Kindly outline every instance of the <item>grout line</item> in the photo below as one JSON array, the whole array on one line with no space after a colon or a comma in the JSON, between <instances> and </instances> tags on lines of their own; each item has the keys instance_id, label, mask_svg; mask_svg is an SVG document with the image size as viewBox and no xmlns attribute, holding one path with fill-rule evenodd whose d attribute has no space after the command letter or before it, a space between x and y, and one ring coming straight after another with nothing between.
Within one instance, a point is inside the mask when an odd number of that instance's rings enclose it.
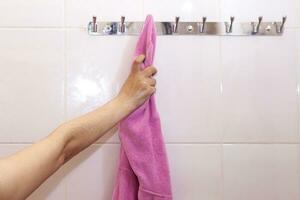
<instances>
[{"instance_id":1,"label":"grout line","mask_svg":"<svg viewBox=\"0 0 300 200\"><path fill-rule=\"evenodd\" d=\"M221 167L220 165L221 175L221 199L223 200L224 198L224 190L225 192L224 188L225 182L224 173L225 175L224 170L224 144L221 144L220 154L222 155L220 155L221 159L220 163Z\"/></svg>"},{"instance_id":2,"label":"grout line","mask_svg":"<svg viewBox=\"0 0 300 200\"><path fill-rule=\"evenodd\" d=\"M300 145L300 142L165 142L166 145L260 145L264 144L269 145ZM29 145L34 144L33 142L0 142L0 145ZM120 142L98 142L91 145L97 145L114 144L120 144Z\"/></svg>"},{"instance_id":3,"label":"grout line","mask_svg":"<svg viewBox=\"0 0 300 200\"><path fill-rule=\"evenodd\" d=\"M219 42L218 46L219 66L218 70L219 69L220 92L220 99L219 97L220 102L218 102L219 110L220 113L218 114L222 115L223 113L223 71L223 62L222 43L222 37L219 37L218 44ZM219 126L221 126L221 137L220 156L221 161L220 159L221 185L221 200L224 200L224 176L224 138L223 123L224 125L223 117L221 117L222 121L221 119ZM219 20L221 20L222 14L222 0L219 0Z\"/></svg>"},{"instance_id":4,"label":"grout line","mask_svg":"<svg viewBox=\"0 0 300 200\"><path fill-rule=\"evenodd\" d=\"M299 143L300 141L300 64L299 60L300 61L298 57L297 56L298 52L299 54L300 46L299 48L300 42L298 36L297 30L296 35L296 50L295 48L296 54L296 62L297 70L296 68L297 74L297 102L298 110L297 108L298 119L297 124L298 137ZM300 166L300 162L299 160L299 164Z\"/></svg>"},{"instance_id":5,"label":"grout line","mask_svg":"<svg viewBox=\"0 0 300 200\"><path fill-rule=\"evenodd\" d=\"M65 28L64 33L64 121L68 120L67 119L67 110L68 94L68 74L67 57L67 50L68 44L67 35L67 31Z\"/></svg>"},{"instance_id":6,"label":"grout line","mask_svg":"<svg viewBox=\"0 0 300 200\"><path fill-rule=\"evenodd\" d=\"M71 27L66 26L62 27L29 27L31 26L25 27L12 26L8 26L2 27L0 25L0 30L38 30L42 31L49 30L47 31L58 30L64 30L69 29L74 30L72 29L77 30L87 30L87 28L85 27L73 27L69 26Z\"/></svg>"},{"instance_id":7,"label":"grout line","mask_svg":"<svg viewBox=\"0 0 300 200\"><path fill-rule=\"evenodd\" d=\"M0 29L63 29L66 27L62 26L0 26ZM75 27L78 28L80 27Z\"/></svg>"},{"instance_id":8,"label":"grout line","mask_svg":"<svg viewBox=\"0 0 300 200\"><path fill-rule=\"evenodd\" d=\"M298 141L300 142L300 64L299 59L296 54L297 59L296 58L297 74L297 101L298 111L297 109L298 119L297 123L298 127L297 126L298 134ZM298 184L300 184L300 144L298 146L298 153L297 160L299 172L298 173ZM299 53L300 47L299 48L300 42L298 37L296 39L296 53L297 55ZM298 36L298 35L296 32L296 36ZM300 195L300 193L297 194ZM300 196L297 197L300 198ZM295 31L297 32L299 31Z\"/></svg>"},{"instance_id":9,"label":"grout line","mask_svg":"<svg viewBox=\"0 0 300 200\"><path fill-rule=\"evenodd\" d=\"M298 146L298 169L299 167L298 174L298 184L300 184L300 143ZM300 192L298 192L299 198L300 200Z\"/></svg>"},{"instance_id":10,"label":"grout line","mask_svg":"<svg viewBox=\"0 0 300 200\"><path fill-rule=\"evenodd\" d=\"M63 4L64 8L63 10L64 24L64 122L67 121L67 88L68 84L67 81L68 76L67 71L68 73L67 64L67 40L66 17L66 0L63 0ZM69 199L68 198L68 184L67 177L65 177L64 184L64 196L65 200Z\"/></svg>"},{"instance_id":11,"label":"grout line","mask_svg":"<svg viewBox=\"0 0 300 200\"><path fill-rule=\"evenodd\" d=\"M49 29L53 30L58 29L87 29L87 27L83 26L69 26L65 25L63 26L0 26L0 30L3 29L47 29L45 30ZM285 29L300 29L300 26L286 26ZM237 21L236 23L238 23ZM241 23L243 23L242 21Z\"/></svg>"}]
</instances>

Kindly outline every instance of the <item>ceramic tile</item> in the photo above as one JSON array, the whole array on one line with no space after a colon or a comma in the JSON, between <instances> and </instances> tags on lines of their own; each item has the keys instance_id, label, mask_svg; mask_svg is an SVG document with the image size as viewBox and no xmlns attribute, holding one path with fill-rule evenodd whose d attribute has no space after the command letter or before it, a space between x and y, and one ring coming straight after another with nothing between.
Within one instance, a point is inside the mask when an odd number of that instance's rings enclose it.
<instances>
[{"instance_id":1,"label":"ceramic tile","mask_svg":"<svg viewBox=\"0 0 300 200\"><path fill-rule=\"evenodd\" d=\"M299 19L300 15L300 13L298 12L297 12L300 8L300 1L296 0L295 6L294 10L296 10L296 18L295 22L296 20L295 24L298 28L299 30L300 23L298 19Z\"/></svg>"},{"instance_id":2,"label":"ceramic tile","mask_svg":"<svg viewBox=\"0 0 300 200\"><path fill-rule=\"evenodd\" d=\"M66 184L64 179L65 175L65 174L64 170L59 170L53 175L49 178L33 193L29 196L27 200L65 200L66 194Z\"/></svg>"},{"instance_id":3,"label":"ceramic tile","mask_svg":"<svg viewBox=\"0 0 300 200\"><path fill-rule=\"evenodd\" d=\"M65 189L64 174L64 170L59 170L39 187L35 192L28 197L28 200L42 200L40 199L47 200L55 200L59 199L61 200L65 199ZM3 158L16 152L26 147L26 145L22 145L4 144L0 144L0 158Z\"/></svg>"},{"instance_id":4,"label":"ceramic tile","mask_svg":"<svg viewBox=\"0 0 300 200\"><path fill-rule=\"evenodd\" d=\"M296 60L297 60L296 62L297 66L298 82L297 87L298 103L298 113L300 113L300 29L297 29L296 31L297 37L295 42L296 46ZM300 117L298 117L298 126L300 126ZM298 140L300 143L300 132L299 135L299 140ZM299 3L300 5L300 2Z\"/></svg>"},{"instance_id":5,"label":"ceramic tile","mask_svg":"<svg viewBox=\"0 0 300 200\"><path fill-rule=\"evenodd\" d=\"M1 73L0 74L0 89L1 93L0 106L0 117L1 125L0 142L33 142L48 134L61 123L64 115L63 100L63 82L64 72L63 65L64 61L63 54L63 50L64 44L62 31L48 30L0 30L1 37L0 44L2 51L0 58Z\"/></svg>"},{"instance_id":6,"label":"ceramic tile","mask_svg":"<svg viewBox=\"0 0 300 200\"><path fill-rule=\"evenodd\" d=\"M207 16L208 21L219 21L219 0L212 0L208 1L202 0L195 1L189 0L161 0L144 0L144 14L152 14L156 20L161 21L171 21L175 20L175 16L180 16L182 21L202 21L202 16Z\"/></svg>"},{"instance_id":7,"label":"ceramic tile","mask_svg":"<svg viewBox=\"0 0 300 200\"><path fill-rule=\"evenodd\" d=\"M3 0L5 1L0 1L0 27L3 26L63 26L64 18L64 2L60 0L44 0L34 1L12 0L7 1Z\"/></svg>"},{"instance_id":8,"label":"ceramic tile","mask_svg":"<svg viewBox=\"0 0 300 200\"><path fill-rule=\"evenodd\" d=\"M67 106L68 110L68 118L72 118L96 108L102 105L117 95L123 83L126 79L130 71L132 58L137 37L90 37L83 31L72 30L68 32L67 50L68 80L68 102ZM112 135L110 132L107 137L101 140L118 141L116 134L110 139L108 138Z\"/></svg>"},{"instance_id":9,"label":"ceramic tile","mask_svg":"<svg viewBox=\"0 0 300 200\"><path fill-rule=\"evenodd\" d=\"M178 145L168 145L167 147L169 159L171 174L172 183L174 196L174 199L180 199L197 200L201 199L212 200L221 200L221 184L222 180L221 171L221 149L220 145L191 145L187 144L187 145L180 144Z\"/></svg>"},{"instance_id":10,"label":"ceramic tile","mask_svg":"<svg viewBox=\"0 0 300 200\"><path fill-rule=\"evenodd\" d=\"M221 185L221 149L219 145L168 145L168 149L174 194L174 199L181 199L185 198L190 200L202 198L207 199L220 199ZM112 194L117 165L117 160L119 152L119 145L112 145L106 144L101 146L95 145L90 148L70 162L68 165L70 173L67 178L68 187L67 192L68 199L76 200L77 199L110 199ZM83 178L82 174L86 174Z\"/></svg>"},{"instance_id":11,"label":"ceramic tile","mask_svg":"<svg viewBox=\"0 0 300 200\"><path fill-rule=\"evenodd\" d=\"M223 79L223 107L224 129L224 140L228 142L299 142L298 123L297 80L297 60L295 40L297 39L295 30L290 30L285 33L283 37L246 37L222 38L222 45Z\"/></svg>"},{"instance_id":12,"label":"ceramic tile","mask_svg":"<svg viewBox=\"0 0 300 200\"><path fill-rule=\"evenodd\" d=\"M299 181L299 153L297 145L286 145L278 144L268 145L264 144L260 145L259 144L241 145L235 144L237 145L224 145L224 200L251 200L256 199L297 200L300 198L299 189L300 188Z\"/></svg>"},{"instance_id":13,"label":"ceramic tile","mask_svg":"<svg viewBox=\"0 0 300 200\"><path fill-rule=\"evenodd\" d=\"M221 132L220 97L220 86L219 41L218 37L192 37L160 37L158 38L155 62L158 72L156 77L157 81L157 103L161 118L163 131L167 142L187 142L220 141L221 136Z\"/></svg>"},{"instance_id":14,"label":"ceramic tile","mask_svg":"<svg viewBox=\"0 0 300 200\"><path fill-rule=\"evenodd\" d=\"M230 16L236 16L236 21L257 21L259 16L263 16L265 21L281 21L282 16L289 16L286 24L288 26L300 26L298 7L299 9L299 3L295 0L245 0L241 1L237 0L221 0L221 18L228 21Z\"/></svg>"},{"instance_id":15,"label":"ceramic tile","mask_svg":"<svg viewBox=\"0 0 300 200\"><path fill-rule=\"evenodd\" d=\"M218 68L219 64L215 54L218 50L218 38L208 38L182 37L177 39L165 37L159 37L157 46L156 64L159 71L157 77L158 83L157 98L163 124L164 131L168 141L213 141L220 140L220 128L218 111L219 99L220 95L219 88L220 77ZM89 111L103 104L116 95L129 72L132 57L136 41L136 37L89 37L84 31L73 30L68 32L68 75L68 114L70 118ZM180 53L189 53L192 57L177 57L171 60L163 59L167 55L172 55ZM170 71L181 75L172 76L172 87L170 87ZM185 49L179 51L177 47L182 45ZM117 137L115 136L109 141L117 141ZM185 113L193 113L189 117ZM186 86L188 79L190 85ZM181 114L175 115L171 113L179 113ZM181 70L190 71L185 73ZM106 56L100 58L101 54ZM175 123L180 120L182 123ZM201 55L192 55L196 53ZM193 98L187 98L193 95Z\"/></svg>"},{"instance_id":16,"label":"ceramic tile","mask_svg":"<svg viewBox=\"0 0 300 200\"><path fill-rule=\"evenodd\" d=\"M91 200L106 199L111 199L115 180L115 176L117 171L117 162L119 154L119 145L114 144L110 145L106 144L101 146L97 145L93 145L69 162L66 167L70 171L66 178L67 184L67 200L78 200L87 199Z\"/></svg>"},{"instance_id":17,"label":"ceramic tile","mask_svg":"<svg viewBox=\"0 0 300 200\"><path fill-rule=\"evenodd\" d=\"M126 16L126 20L131 21L137 21L144 20L142 14L142 5L143 1L137 0L113 0L109 1L101 0L66 0L66 21L68 26L82 26L86 27L89 21L91 21L93 15L98 16L100 21L106 21L104 20L113 21L111 20L119 21L122 15Z\"/></svg>"}]
</instances>

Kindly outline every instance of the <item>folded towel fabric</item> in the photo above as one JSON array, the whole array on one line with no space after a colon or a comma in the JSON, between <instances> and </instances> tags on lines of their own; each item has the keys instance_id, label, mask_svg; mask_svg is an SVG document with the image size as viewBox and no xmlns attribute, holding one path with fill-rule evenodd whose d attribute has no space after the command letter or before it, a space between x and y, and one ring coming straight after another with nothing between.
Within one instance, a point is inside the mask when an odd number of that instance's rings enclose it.
<instances>
[{"instance_id":1,"label":"folded towel fabric","mask_svg":"<svg viewBox=\"0 0 300 200\"><path fill-rule=\"evenodd\" d=\"M159 115L156 109L154 94L146 102L121 122L119 126L119 135L121 143L121 148L120 152L118 172L112 200L172 200L171 184L167 156L163 139ZM156 30L152 15L148 15L144 25L136 47L135 56L143 54L145 55L145 59L141 67L143 69L153 64L156 45Z\"/></svg>"}]
</instances>

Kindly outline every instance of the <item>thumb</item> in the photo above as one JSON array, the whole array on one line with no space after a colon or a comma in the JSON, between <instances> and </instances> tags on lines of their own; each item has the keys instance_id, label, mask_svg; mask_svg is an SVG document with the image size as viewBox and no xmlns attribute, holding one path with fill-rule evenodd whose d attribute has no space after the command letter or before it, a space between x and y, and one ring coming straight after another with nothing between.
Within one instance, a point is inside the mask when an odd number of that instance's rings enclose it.
<instances>
[{"instance_id":1,"label":"thumb","mask_svg":"<svg viewBox=\"0 0 300 200\"><path fill-rule=\"evenodd\" d=\"M135 71L140 71L140 64L144 61L145 57L146 56L142 54L138 56L137 56L134 61L132 66L132 70Z\"/></svg>"}]
</instances>

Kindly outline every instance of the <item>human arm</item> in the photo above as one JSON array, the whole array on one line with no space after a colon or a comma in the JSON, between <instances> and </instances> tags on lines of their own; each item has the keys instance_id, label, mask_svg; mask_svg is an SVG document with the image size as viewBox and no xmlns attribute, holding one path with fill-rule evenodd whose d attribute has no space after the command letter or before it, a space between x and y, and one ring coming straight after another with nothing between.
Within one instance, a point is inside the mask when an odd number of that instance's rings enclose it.
<instances>
[{"instance_id":1,"label":"human arm","mask_svg":"<svg viewBox=\"0 0 300 200\"><path fill-rule=\"evenodd\" d=\"M95 110L61 125L48 136L44 139L22 150L15 154L0 160L0 200L22 200L26 198L46 180L50 176L65 163L81 151L96 141L115 125L139 106L155 92L155 80L151 77L156 71L154 67L149 67L141 72L139 64L144 60L144 56L139 56L134 63L132 67L132 71L129 76L118 95L112 100L103 106Z\"/></svg>"}]
</instances>

